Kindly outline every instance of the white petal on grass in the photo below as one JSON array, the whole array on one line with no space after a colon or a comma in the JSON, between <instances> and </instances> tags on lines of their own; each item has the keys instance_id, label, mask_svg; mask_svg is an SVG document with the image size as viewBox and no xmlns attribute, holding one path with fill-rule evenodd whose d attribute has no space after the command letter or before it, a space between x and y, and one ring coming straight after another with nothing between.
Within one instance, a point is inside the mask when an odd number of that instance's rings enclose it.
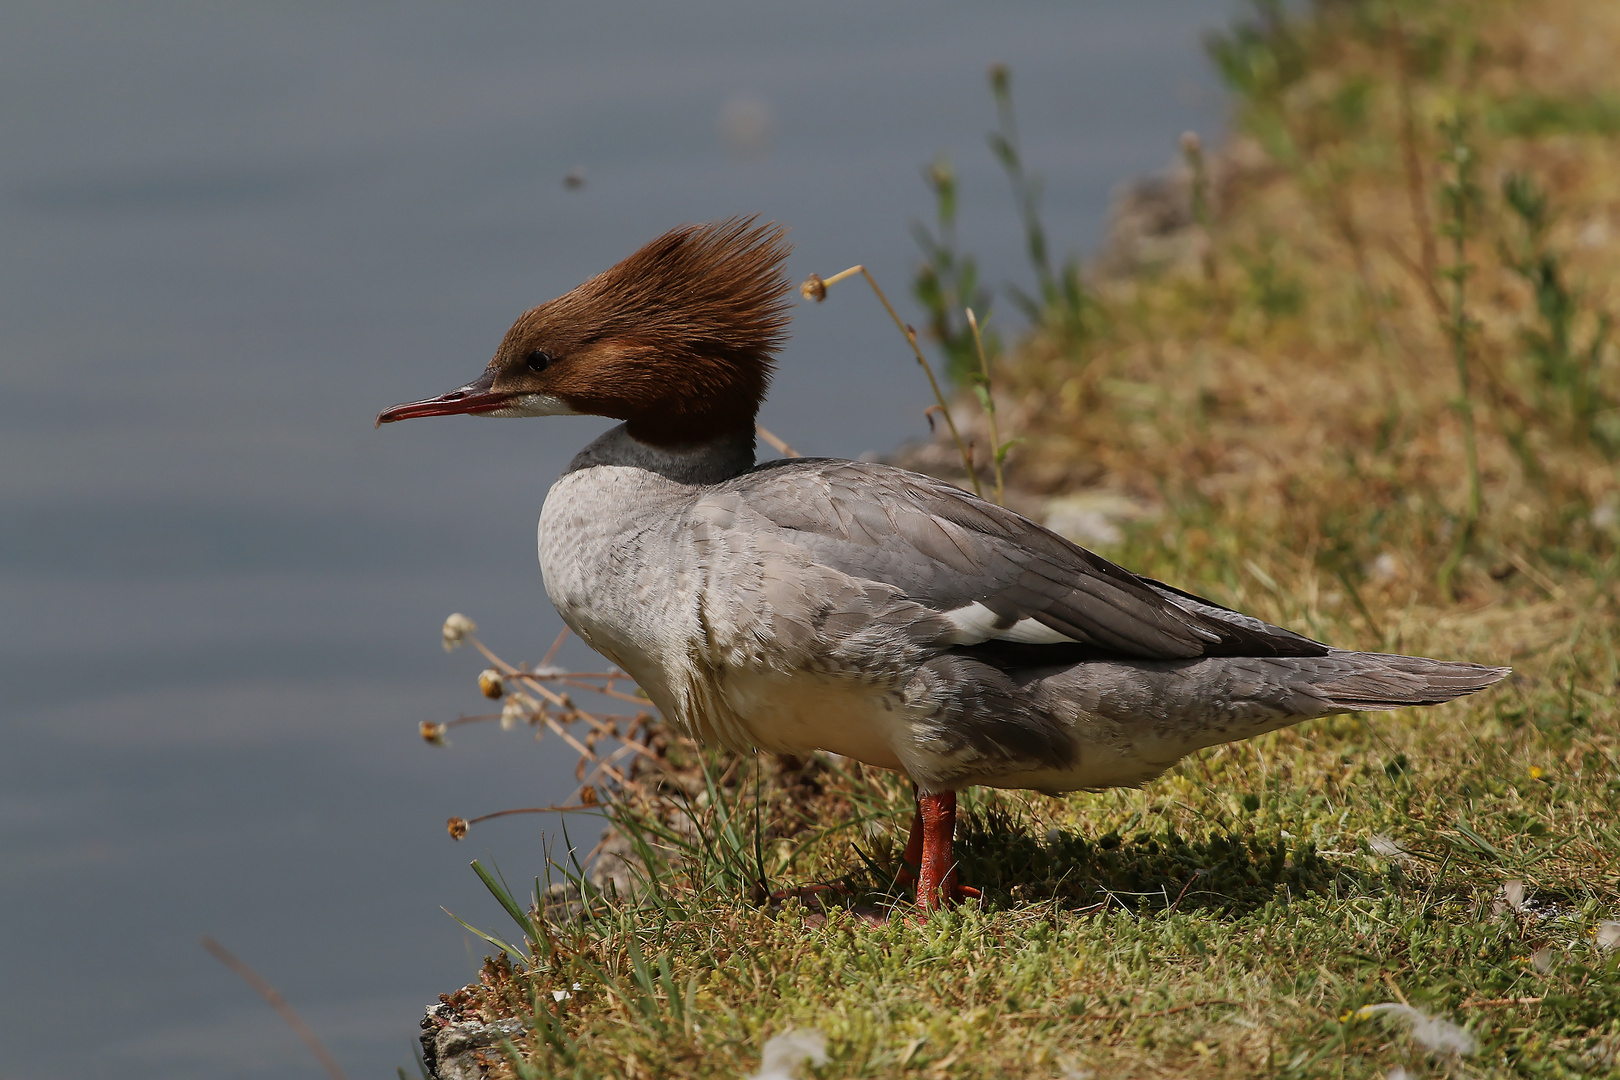
<instances>
[{"instance_id":1,"label":"white petal on grass","mask_svg":"<svg viewBox=\"0 0 1620 1080\"><path fill-rule=\"evenodd\" d=\"M1608 920L1599 924L1596 933L1596 944L1603 951L1613 950L1620 946L1620 921Z\"/></svg>"},{"instance_id":2,"label":"white petal on grass","mask_svg":"<svg viewBox=\"0 0 1620 1080\"><path fill-rule=\"evenodd\" d=\"M1497 900L1493 906L1494 913L1499 915L1509 910L1522 914L1525 910L1525 887L1523 881L1511 880L1502 884Z\"/></svg>"},{"instance_id":3,"label":"white petal on grass","mask_svg":"<svg viewBox=\"0 0 1620 1080\"><path fill-rule=\"evenodd\" d=\"M1409 859L1410 855L1399 843L1389 836L1382 834L1375 834L1368 839L1369 846L1374 853L1385 858Z\"/></svg>"},{"instance_id":4,"label":"white petal on grass","mask_svg":"<svg viewBox=\"0 0 1620 1080\"><path fill-rule=\"evenodd\" d=\"M459 648L467 635L475 632L477 628L475 623L462 613L453 613L446 619L442 629L443 644L445 651L449 652Z\"/></svg>"},{"instance_id":5,"label":"white petal on grass","mask_svg":"<svg viewBox=\"0 0 1620 1080\"><path fill-rule=\"evenodd\" d=\"M817 1029L789 1030L771 1038L764 1045L760 1070L748 1080L794 1080L800 1065L807 1061L816 1066L825 1065L828 1059L825 1048L826 1036Z\"/></svg>"},{"instance_id":6,"label":"white petal on grass","mask_svg":"<svg viewBox=\"0 0 1620 1080\"><path fill-rule=\"evenodd\" d=\"M1410 1006L1392 1002L1363 1006L1354 1015L1360 1019L1383 1013L1393 1014L1412 1022L1412 1037L1432 1054L1471 1055L1478 1046L1473 1036L1461 1027L1439 1017L1432 1017Z\"/></svg>"}]
</instances>

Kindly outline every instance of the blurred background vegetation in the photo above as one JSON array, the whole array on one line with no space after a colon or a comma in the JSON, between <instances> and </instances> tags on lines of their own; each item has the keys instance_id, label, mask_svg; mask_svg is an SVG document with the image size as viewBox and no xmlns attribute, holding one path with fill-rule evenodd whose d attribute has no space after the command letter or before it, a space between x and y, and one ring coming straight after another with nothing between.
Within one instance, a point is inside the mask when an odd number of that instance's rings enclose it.
<instances>
[{"instance_id":1,"label":"blurred background vegetation","mask_svg":"<svg viewBox=\"0 0 1620 1080\"><path fill-rule=\"evenodd\" d=\"M1019 159L1007 72L990 74L1002 124L989 138L1025 214L1034 291L1010 287L1002 295L1034 324L994 366L1003 427L1023 438L1007 462L1025 507L1040 513L1039 498L1104 487L1140 504L1127 548L1149 573L1219 578L1234 591L1256 583L1242 563L1289 564L1332 584L1330 602L1359 607L1546 597L1556 574L1600 579L1620 537L1620 358L1611 333L1617 286L1620 101L1612 87L1618 13L1601 4L1361 3L1324 4L1302 19L1269 4L1208 46L1234 97L1236 136L1212 152L1184 139L1182 169L1126 190L1108 247L1084 279L1073 260L1054 270L1039 213L1039 188ZM975 261L950 242L958 207L947 163L928 172L938 209L914 288L955 378L972 380L972 348L960 310L995 306ZM1383 625L1362 647L1394 647Z\"/></svg>"}]
</instances>

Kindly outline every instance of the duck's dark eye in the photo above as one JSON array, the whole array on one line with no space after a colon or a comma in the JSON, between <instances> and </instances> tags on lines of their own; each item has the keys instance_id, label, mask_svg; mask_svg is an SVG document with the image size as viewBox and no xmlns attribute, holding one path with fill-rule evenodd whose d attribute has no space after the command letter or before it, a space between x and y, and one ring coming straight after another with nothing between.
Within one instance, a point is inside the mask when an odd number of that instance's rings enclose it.
<instances>
[{"instance_id":1,"label":"duck's dark eye","mask_svg":"<svg viewBox=\"0 0 1620 1080\"><path fill-rule=\"evenodd\" d=\"M539 373L544 371L552 363L552 359L544 350L536 349L527 356L527 366L532 372Z\"/></svg>"}]
</instances>

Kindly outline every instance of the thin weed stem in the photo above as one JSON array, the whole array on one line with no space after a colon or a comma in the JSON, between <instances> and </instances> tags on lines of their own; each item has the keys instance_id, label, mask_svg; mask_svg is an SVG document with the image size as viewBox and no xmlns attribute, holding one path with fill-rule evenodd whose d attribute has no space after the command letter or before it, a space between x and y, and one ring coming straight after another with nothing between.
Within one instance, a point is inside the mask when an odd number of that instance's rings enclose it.
<instances>
[{"instance_id":1,"label":"thin weed stem","mask_svg":"<svg viewBox=\"0 0 1620 1080\"><path fill-rule=\"evenodd\" d=\"M756 423L756 431L758 435L778 452L789 458L798 458L803 456L786 442L761 425Z\"/></svg>"},{"instance_id":2,"label":"thin weed stem","mask_svg":"<svg viewBox=\"0 0 1620 1080\"><path fill-rule=\"evenodd\" d=\"M927 377L939 410L945 421L963 462L975 494L984 497L970 448L961 436L935 374L918 343L916 331L901 319L881 288L863 264L858 264L827 278L812 274L801 286L801 294L819 303L824 301L830 287L857 274L863 275L888 314L902 333Z\"/></svg>"},{"instance_id":3,"label":"thin weed stem","mask_svg":"<svg viewBox=\"0 0 1620 1080\"><path fill-rule=\"evenodd\" d=\"M304 1043L333 1080L346 1080L345 1073L315 1033L270 983L211 936L203 935L200 940L203 948L244 981L270 1005Z\"/></svg>"},{"instance_id":4,"label":"thin weed stem","mask_svg":"<svg viewBox=\"0 0 1620 1080\"><path fill-rule=\"evenodd\" d=\"M1447 216L1443 229L1451 241L1452 264L1442 274L1452 281L1448 309L1443 328L1451 345L1457 373L1459 395L1455 407L1461 421L1468 486L1464 511L1456 530L1451 550L1437 574L1437 586L1448 601L1455 601L1453 576L1470 546L1482 512L1482 494L1471 387L1470 340L1473 325L1467 310L1467 282L1473 270L1467 261L1466 244L1475 226L1475 211L1480 201L1480 191L1474 179L1475 155L1468 140L1466 123L1459 115L1441 126L1447 142L1447 160L1454 172L1441 192Z\"/></svg>"},{"instance_id":5,"label":"thin weed stem","mask_svg":"<svg viewBox=\"0 0 1620 1080\"><path fill-rule=\"evenodd\" d=\"M973 310L967 307L966 317L971 330L977 356L981 381L975 387L987 417L992 451L992 461L995 485L994 500L998 505L1005 505L1005 486L1003 465L1007 448L1002 443L999 436L995 404L992 392L991 374L978 320Z\"/></svg>"},{"instance_id":6,"label":"thin weed stem","mask_svg":"<svg viewBox=\"0 0 1620 1080\"><path fill-rule=\"evenodd\" d=\"M1434 230L1430 219L1428 195L1416 122L1411 67L1413 61L1403 26L1398 17L1393 17L1390 29L1393 46L1399 114L1399 139L1406 192L1418 244L1420 276L1437 311L1444 311L1444 305L1436 284L1440 276Z\"/></svg>"},{"instance_id":7,"label":"thin weed stem","mask_svg":"<svg viewBox=\"0 0 1620 1080\"><path fill-rule=\"evenodd\" d=\"M1201 140L1195 132L1187 131L1182 136L1180 142L1183 157L1189 173L1190 205L1194 222L1202 232L1204 243L1201 260L1206 285L1213 287L1218 278L1213 237L1209 173Z\"/></svg>"}]
</instances>

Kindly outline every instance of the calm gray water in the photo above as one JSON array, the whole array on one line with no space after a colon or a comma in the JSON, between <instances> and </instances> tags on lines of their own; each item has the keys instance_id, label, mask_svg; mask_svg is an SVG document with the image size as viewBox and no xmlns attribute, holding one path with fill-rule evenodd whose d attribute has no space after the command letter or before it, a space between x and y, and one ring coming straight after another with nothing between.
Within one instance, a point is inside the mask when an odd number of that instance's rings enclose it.
<instances>
[{"instance_id":1,"label":"calm gray water","mask_svg":"<svg viewBox=\"0 0 1620 1080\"><path fill-rule=\"evenodd\" d=\"M560 798L572 763L553 746L483 728L461 731L448 752L421 744L414 726L475 707L476 657L440 651L439 622L460 609L511 659L536 658L559 628L534 567L533 521L552 477L603 422L426 420L373 431L378 408L453 387L479 372L512 318L680 223L755 211L793 226L795 278L863 261L900 296L916 256L907 223L931 212L919 168L947 150L963 174L962 238L997 281L1023 279L1013 212L982 138L992 119L983 70L994 59L1013 65L1028 159L1047 179L1047 218L1059 246L1087 251L1098 240L1111 187L1169 162L1182 129L1214 133L1222 117L1198 35L1230 13L1226 0L758 5L582 3L204 5L15 0L0 12L0 613L0 1078L314 1078L319 1068L271 1010L197 946L210 932L260 970L309 1020L355 1078L407 1065L421 1005L466 981L484 950L438 909L493 927L504 920L465 865L484 856L517 881L540 867L542 818L507 819L453 845L444 818ZM764 422L805 452L856 456L921 434L926 387L870 295L847 285L826 306L802 307Z\"/></svg>"}]
</instances>

